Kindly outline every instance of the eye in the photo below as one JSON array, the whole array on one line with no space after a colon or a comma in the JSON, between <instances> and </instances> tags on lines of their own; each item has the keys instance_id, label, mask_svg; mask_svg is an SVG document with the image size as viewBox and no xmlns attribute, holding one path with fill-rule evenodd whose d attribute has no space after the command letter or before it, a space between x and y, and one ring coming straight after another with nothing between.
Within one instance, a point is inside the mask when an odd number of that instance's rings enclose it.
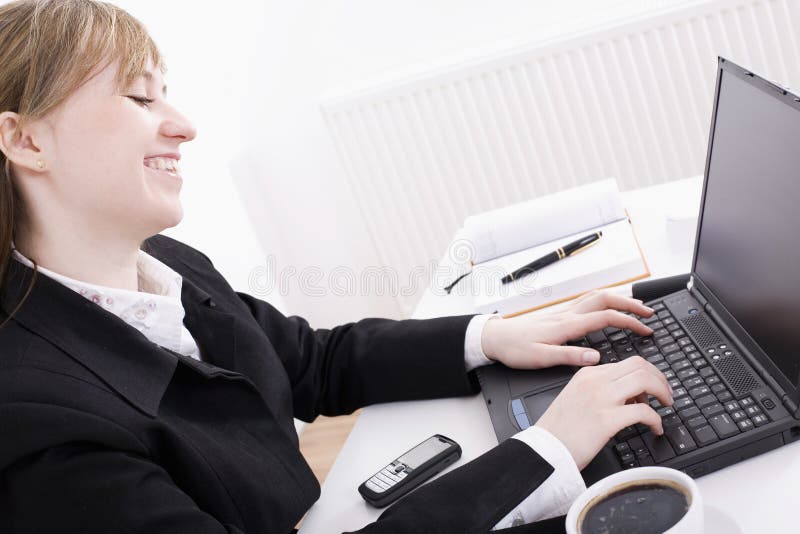
<instances>
[{"instance_id":1,"label":"eye","mask_svg":"<svg viewBox=\"0 0 800 534\"><path fill-rule=\"evenodd\" d=\"M134 95L126 95L127 97L128 98L136 102L140 105L146 108L148 107L148 105L154 102L154 99L151 99L146 97Z\"/></svg>"}]
</instances>

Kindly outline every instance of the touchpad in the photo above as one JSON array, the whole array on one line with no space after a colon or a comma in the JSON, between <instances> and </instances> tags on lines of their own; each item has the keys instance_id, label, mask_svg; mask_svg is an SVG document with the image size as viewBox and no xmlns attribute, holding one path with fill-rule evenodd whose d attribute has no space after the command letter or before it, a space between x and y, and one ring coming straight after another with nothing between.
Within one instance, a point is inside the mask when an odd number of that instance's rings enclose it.
<instances>
[{"instance_id":1,"label":"touchpad","mask_svg":"<svg viewBox=\"0 0 800 534\"><path fill-rule=\"evenodd\" d=\"M524 396L550 388L557 385L562 385L571 379L576 371L575 368L564 366L557 366L555 367L533 370L505 369L508 383L510 396L513 398L525 397Z\"/></svg>"},{"instance_id":2,"label":"touchpad","mask_svg":"<svg viewBox=\"0 0 800 534\"><path fill-rule=\"evenodd\" d=\"M523 403L526 409L527 415L531 425L535 424L541 416L547 409L563 388L563 385L544 390L532 395L523 398Z\"/></svg>"}]
</instances>

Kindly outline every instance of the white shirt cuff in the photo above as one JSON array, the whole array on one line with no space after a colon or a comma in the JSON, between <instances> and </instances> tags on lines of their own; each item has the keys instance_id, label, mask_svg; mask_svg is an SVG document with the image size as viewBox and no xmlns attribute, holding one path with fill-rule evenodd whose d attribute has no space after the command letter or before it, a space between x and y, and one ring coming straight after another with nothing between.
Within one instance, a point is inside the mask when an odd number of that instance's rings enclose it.
<instances>
[{"instance_id":1,"label":"white shirt cuff","mask_svg":"<svg viewBox=\"0 0 800 534\"><path fill-rule=\"evenodd\" d=\"M527 444L555 469L553 473L532 493L496 524L493 530L517 526L566 514L572 503L586 488L577 466L568 449L551 433L537 426L532 426L512 436Z\"/></svg>"},{"instance_id":2,"label":"white shirt cuff","mask_svg":"<svg viewBox=\"0 0 800 534\"><path fill-rule=\"evenodd\" d=\"M487 358L482 348L482 334L484 326L489 319L498 318L498 314L475 315L468 324L465 337L465 351L464 349L466 371L468 372L477 367L494 363L493 361Z\"/></svg>"}]
</instances>

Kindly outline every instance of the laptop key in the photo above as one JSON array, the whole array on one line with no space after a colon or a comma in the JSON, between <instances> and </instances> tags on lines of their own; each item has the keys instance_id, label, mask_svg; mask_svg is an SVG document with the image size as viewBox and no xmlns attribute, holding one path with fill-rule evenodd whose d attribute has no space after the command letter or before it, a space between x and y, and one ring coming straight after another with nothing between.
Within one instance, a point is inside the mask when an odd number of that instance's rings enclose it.
<instances>
[{"instance_id":1,"label":"laptop key","mask_svg":"<svg viewBox=\"0 0 800 534\"><path fill-rule=\"evenodd\" d=\"M694 436L697 444L701 447L705 446L718 441L718 438L711 426L706 425L698 428L694 429Z\"/></svg>"},{"instance_id":2,"label":"laptop key","mask_svg":"<svg viewBox=\"0 0 800 534\"><path fill-rule=\"evenodd\" d=\"M682 398L674 400L673 408L677 411L680 411L693 405L695 403L689 396Z\"/></svg>"},{"instance_id":3,"label":"laptop key","mask_svg":"<svg viewBox=\"0 0 800 534\"><path fill-rule=\"evenodd\" d=\"M649 455L643 456L637 457L637 458L639 462L640 466L651 466L655 465L655 463L652 457L648 454Z\"/></svg>"},{"instance_id":4,"label":"laptop key","mask_svg":"<svg viewBox=\"0 0 800 534\"><path fill-rule=\"evenodd\" d=\"M755 427L752 421L748 419L739 422L738 425L739 427L743 432L751 430Z\"/></svg>"},{"instance_id":5,"label":"laptop key","mask_svg":"<svg viewBox=\"0 0 800 534\"><path fill-rule=\"evenodd\" d=\"M655 340L655 344L663 350L663 347L667 345L674 344L674 340L675 339L670 336L664 336L666 337L656 338Z\"/></svg>"},{"instance_id":6,"label":"laptop key","mask_svg":"<svg viewBox=\"0 0 800 534\"><path fill-rule=\"evenodd\" d=\"M717 397L720 402L725 402L732 399L732 394L728 391L724 391L718 394L717 393Z\"/></svg>"},{"instance_id":7,"label":"laptop key","mask_svg":"<svg viewBox=\"0 0 800 534\"><path fill-rule=\"evenodd\" d=\"M656 411L662 418L670 415L674 415L675 413L674 409L671 407L665 407L661 406L663 407L656 408Z\"/></svg>"},{"instance_id":8,"label":"laptop key","mask_svg":"<svg viewBox=\"0 0 800 534\"><path fill-rule=\"evenodd\" d=\"M748 418L745 412L741 410L737 410L735 411L730 413L730 416L733 421L738 423L739 422Z\"/></svg>"},{"instance_id":9,"label":"laptop key","mask_svg":"<svg viewBox=\"0 0 800 534\"><path fill-rule=\"evenodd\" d=\"M681 360L671 365L672 369L676 372L679 372L684 369L688 368L691 364L688 359L681 359Z\"/></svg>"},{"instance_id":10,"label":"laptop key","mask_svg":"<svg viewBox=\"0 0 800 534\"><path fill-rule=\"evenodd\" d=\"M700 352L688 350L688 347L684 347L684 352L690 360L694 361L695 360L703 358L702 354Z\"/></svg>"},{"instance_id":11,"label":"laptop key","mask_svg":"<svg viewBox=\"0 0 800 534\"><path fill-rule=\"evenodd\" d=\"M644 346L639 349L639 354L643 357L651 356L656 355L660 355L659 349L654 345L647 345L649 346Z\"/></svg>"},{"instance_id":12,"label":"laptop key","mask_svg":"<svg viewBox=\"0 0 800 534\"><path fill-rule=\"evenodd\" d=\"M657 436L651 433L646 433L641 436L656 463L662 463L675 457L675 453L665 435Z\"/></svg>"},{"instance_id":13,"label":"laptop key","mask_svg":"<svg viewBox=\"0 0 800 534\"><path fill-rule=\"evenodd\" d=\"M695 406L691 406L681 411L677 414L684 420L690 419L697 416L701 413L699 409Z\"/></svg>"},{"instance_id":14,"label":"laptop key","mask_svg":"<svg viewBox=\"0 0 800 534\"><path fill-rule=\"evenodd\" d=\"M662 427L667 428L665 427L677 426L682 424L681 419L677 415L674 414L666 416L662 419Z\"/></svg>"},{"instance_id":15,"label":"laptop key","mask_svg":"<svg viewBox=\"0 0 800 534\"><path fill-rule=\"evenodd\" d=\"M702 409L708 406L717 402L716 396L709 394L708 395L698 398L695 402L698 407Z\"/></svg>"},{"instance_id":16,"label":"laptop key","mask_svg":"<svg viewBox=\"0 0 800 534\"><path fill-rule=\"evenodd\" d=\"M682 353L678 352L670 354L669 355L665 357L666 361L670 364L673 364L685 358L685 357Z\"/></svg>"},{"instance_id":17,"label":"laptop key","mask_svg":"<svg viewBox=\"0 0 800 534\"><path fill-rule=\"evenodd\" d=\"M623 331L619 330L618 331L609 335L608 336L608 340L612 342L613 343L627 338L626 334Z\"/></svg>"},{"instance_id":18,"label":"laptop key","mask_svg":"<svg viewBox=\"0 0 800 534\"><path fill-rule=\"evenodd\" d=\"M697 376L698 372L696 369L692 368L687 368L677 373L677 377L683 381L691 377L696 376Z\"/></svg>"},{"instance_id":19,"label":"laptop key","mask_svg":"<svg viewBox=\"0 0 800 534\"><path fill-rule=\"evenodd\" d=\"M617 455L621 457L626 454L631 452L630 445L626 442L617 443L614 447L617 454Z\"/></svg>"},{"instance_id":20,"label":"laptop key","mask_svg":"<svg viewBox=\"0 0 800 534\"><path fill-rule=\"evenodd\" d=\"M709 423L714 429L718 436L723 439L733 436L739 433L739 430L737 425L726 412L715 416L714 416L709 419Z\"/></svg>"},{"instance_id":21,"label":"laptop key","mask_svg":"<svg viewBox=\"0 0 800 534\"><path fill-rule=\"evenodd\" d=\"M704 416L700 415L687 420L687 424L690 429L705 426L708 424L707 420Z\"/></svg>"},{"instance_id":22,"label":"laptop key","mask_svg":"<svg viewBox=\"0 0 800 534\"><path fill-rule=\"evenodd\" d=\"M719 403L714 403L709 405L702 409L702 412L705 417L709 418L713 416L724 412L724 407Z\"/></svg>"},{"instance_id":23,"label":"laptop key","mask_svg":"<svg viewBox=\"0 0 800 534\"><path fill-rule=\"evenodd\" d=\"M661 345L659 345L663 354L669 354L680 350L678 344L673 342L672 343ZM659 341L658 339L655 344L659 344L660 339Z\"/></svg>"},{"instance_id":24,"label":"laptop key","mask_svg":"<svg viewBox=\"0 0 800 534\"><path fill-rule=\"evenodd\" d=\"M694 440L685 426L681 424L681 425L666 427L664 429L665 434L672 445L674 450L678 454L684 454L696 449L697 446Z\"/></svg>"},{"instance_id":25,"label":"laptop key","mask_svg":"<svg viewBox=\"0 0 800 534\"><path fill-rule=\"evenodd\" d=\"M707 361L701 358L702 359L696 359L691 361L692 365L698 370L708 365Z\"/></svg>"},{"instance_id":26,"label":"laptop key","mask_svg":"<svg viewBox=\"0 0 800 534\"><path fill-rule=\"evenodd\" d=\"M708 386L700 386L690 389L689 392L690 396L695 399L708 395L711 391Z\"/></svg>"},{"instance_id":27,"label":"laptop key","mask_svg":"<svg viewBox=\"0 0 800 534\"><path fill-rule=\"evenodd\" d=\"M732 400L725 403L725 410L730 413L739 410L740 408L738 401L734 400Z\"/></svg>"},{"instance_id":28,"label":"laptop key","mask_svg":"<svg viewBox=\"0 0 800 534\"><path fill-rule=\"evenodd\" d=\"M726 388L724 384L720 383L716 383L711 386L711 391L716 394L726 390Z\"/></svg>"},{"instance_id":29,"label":"laptop key","mask_svg":"<svg viewBox=\"0 0 800 534\"><path fill-rule=\"evenodd\" d=\"M758 427L763 425L769 422L769 420L767 416L763 414L760 414L753 417L752 420L755 426Z\"/></svg>"},{"instance_id":30,"label":"laptop key","mask_svg":"<svg viewBox=\"0 0 800 534\"><path fill-rule=\"evenodd\" d=\"M717 376L706 377L706 384L710 386L715 384L720 383L720 378Z\"/></svg>"},{"instance_id":31,"label":"laptop key","mask_svg":"<svg viewBox=\"0 0 800 534\"><path fill-rule=\"evenodd\" d=\"M620 441L624 441L630 438L638 435L637 430L633 426L629 426L624 428L618 432L617 437Z\"/></svg>"},{"instance_id":32,"label":"laptop key","mask_svg":"<svg viewBox=\"0 0 800 534\"><path fill-rule=\"evenodd\" d=\"M704 385L704 380L700 377L694 377L689 379L683 384L685 388L686 388L691 391L693 388Z\"/></svg>"},{"instance_id":33,"label":"laptop key","mask_svg":"<svg viewBox=\"0 0 800 534\"><path fill-rule=\"evenodd\" d=\"M632 438L628 441L629 446L632 451L637 458L641 456L648 455L650 454L645 445L641 437L637 436Z\"/></svg>"},{"instance_id":34,"label":"laptop key","mask_svg":"<svg viewBox=\"0 0 800 534\"><path fill-rule=\"evenodd\" d=\"M586 336L588 340L592 345L601 343L606 341L606 336L602 331L590 332L587 336Z\"/></svg>"}]
</instances>

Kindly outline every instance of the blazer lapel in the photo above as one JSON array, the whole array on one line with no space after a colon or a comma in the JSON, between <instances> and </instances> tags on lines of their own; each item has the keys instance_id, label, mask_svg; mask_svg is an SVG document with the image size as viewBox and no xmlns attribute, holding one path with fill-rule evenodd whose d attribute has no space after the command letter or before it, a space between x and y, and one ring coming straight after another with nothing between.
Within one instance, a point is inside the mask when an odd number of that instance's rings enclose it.
<instances>
[{"instance_id":1,"label":"blazer lapel","mask_svg":"<svg viewBox=\"0 0 800 534\"><path fill-rule=\"evenodd\" d=\"M54 344L93 372L113 389L151 417L155 417L162 397L170 381L177 362L176 357L150 341L140 332L118 317L47 276L37 272L33 287L27 297L14 314L12 319ZM10 314L22 300L34 274L32 269L13 259L8 264L8 278L0 298L0 304L6 313Z\"/></svg>"},{"instance_id":2,"label":"blazer lapel","mask_svg":"<svg viewBox=\"0 0 800 534\"><path fill-rule=\"evenodd\" d=\"M234 370L236 346L235 325L235 317L231 314L219 310L217 306L208 293L192 282L184 277L182 284L182 293L181 297L185 312L184 323L200 349L203 361L225 369Z\"/></svg>"}]
</instances>

